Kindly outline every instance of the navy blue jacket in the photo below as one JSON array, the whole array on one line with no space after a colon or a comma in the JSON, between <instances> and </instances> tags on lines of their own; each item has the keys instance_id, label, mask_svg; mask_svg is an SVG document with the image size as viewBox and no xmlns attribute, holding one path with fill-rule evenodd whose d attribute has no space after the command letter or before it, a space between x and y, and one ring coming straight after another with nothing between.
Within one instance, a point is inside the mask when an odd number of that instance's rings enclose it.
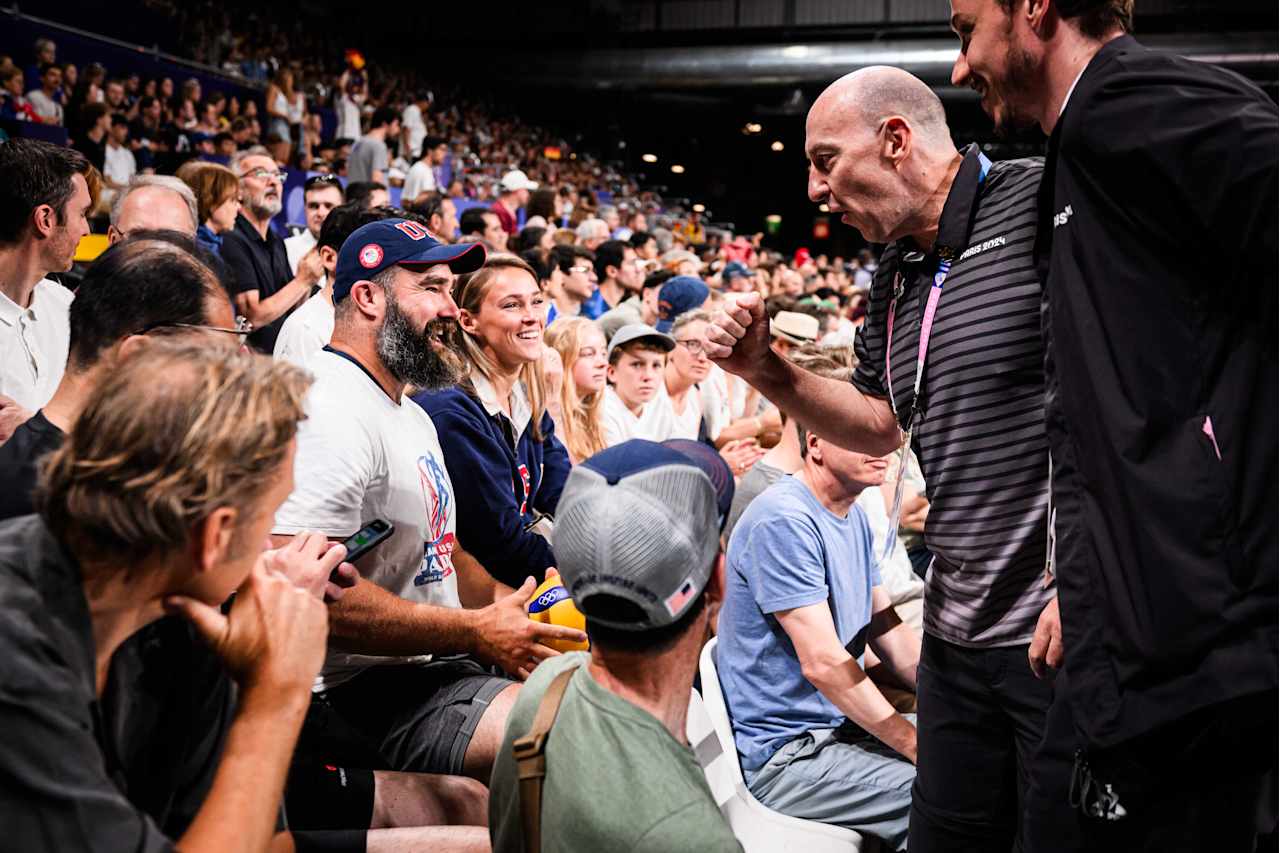
<instances>
[{"instance_id":1,"label":"navy blue jacket","mask_svg":"<svg viewBox=\"0 0 1280 853\"><path fill-rule=\"evenodd\" d=\"M536 513L553 514L572 465L565 448L554 434L554 423L545 412L541 421L542 442L535 440L531 424L513 447L507 437L501 415L490 416L481 401L458 386L441 392L421 392L412 398L428 412L437 430L457 501L456 526L458 542L498 580L518 588L530 574L541 580L545 569L557 565L549 543L543 536L525 529L537 519Z\"/></svg>"}]
</instances>

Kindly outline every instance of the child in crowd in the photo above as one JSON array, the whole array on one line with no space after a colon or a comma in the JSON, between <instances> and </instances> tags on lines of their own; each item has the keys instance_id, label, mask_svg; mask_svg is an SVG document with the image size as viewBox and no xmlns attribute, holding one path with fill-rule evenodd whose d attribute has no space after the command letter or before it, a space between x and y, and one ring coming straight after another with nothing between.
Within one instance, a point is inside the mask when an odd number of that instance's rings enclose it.
<instances>
[{"instance_id":1,"label":"child in crowd","mask_svg":"<svg viewBox=\"0 0 1280 853\"><path fill-rule=\"evenodd\" d=\"M609 365L604 335L595 322L582 318L566 318L545 333L545 342L558 354L563 364L563 378L559 390L560 413L558 425L560 435L574 465L606 447L603 412Z\"/></svg>"},{"instance_id":2,"label":"child in crowd","mask_svg":"<svg viewBox=\"0 0 1280 853\"><path fill-rule=\"evenodd\" d=\"M676 346L673 337L642 324L628 324L617 331L608 349L608 382L603 407L605 442L608 447L635 438L648 438L642 421L646 405L654 398L663 382L667 356Z\"/></svg>"}]
</instances>

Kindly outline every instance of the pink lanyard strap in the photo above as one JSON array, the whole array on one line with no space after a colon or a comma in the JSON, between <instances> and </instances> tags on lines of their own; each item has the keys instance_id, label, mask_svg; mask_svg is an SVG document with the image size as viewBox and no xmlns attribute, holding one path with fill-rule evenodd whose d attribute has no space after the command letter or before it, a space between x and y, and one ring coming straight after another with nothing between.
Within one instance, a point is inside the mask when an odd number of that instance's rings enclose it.
<instances>
[{"instance_id":1,"label":"pink lanyard strap","mask_svg":"<svg viewBox=\"0 0 1280 853\"><path fill-rule=\"evenodd\" d=\"M905 429L910 430L918 407L918 402L927 355L931 332L945 281L952 265L949 260L941 260L929 291L921 322L912 404ZM896 315L897 304L903 290L903 281L900 273L895 273L895 289L888 310L886 336L885 371L891 405L895 418L899 417L893 390L891 367L891 358L894 322Z\"/></svg>"}]
</instances>

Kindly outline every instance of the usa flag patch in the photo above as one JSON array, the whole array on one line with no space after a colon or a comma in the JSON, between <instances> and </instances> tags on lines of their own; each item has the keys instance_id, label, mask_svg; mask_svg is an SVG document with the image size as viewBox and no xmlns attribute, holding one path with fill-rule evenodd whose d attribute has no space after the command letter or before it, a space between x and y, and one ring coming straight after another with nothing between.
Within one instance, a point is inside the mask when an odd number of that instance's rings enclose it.
<instances>
[{"instance_id":1,"label":"usa flag patch","mask_svg":"<svg viewBox=\"0 0 1280 853\"><path fill-rule=\"evenodd\" d=\"M665 600L665 606L671 616L675 617L696 594L696 589L690 577L687 577L676 592L674 593Z\"/></svg>"}]
</instances>

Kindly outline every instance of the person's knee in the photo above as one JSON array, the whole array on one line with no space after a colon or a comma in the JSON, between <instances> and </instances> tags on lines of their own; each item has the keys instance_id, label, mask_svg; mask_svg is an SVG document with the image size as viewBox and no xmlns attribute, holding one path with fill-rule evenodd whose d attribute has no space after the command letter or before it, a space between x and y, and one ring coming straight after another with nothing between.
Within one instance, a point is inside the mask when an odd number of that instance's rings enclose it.
<instances>
[{"instance_id":1,"label":"person's knee","mask_svg":"<svg viewBox=\"0 0 1280 853\"><path fill-rule=\"evenodd\" d=\"M424 773L376 772L374 806L370 828L451 825L483 825L487 822L488 790L485 785L469 777Z\"/></svg>"}]
</instances>

